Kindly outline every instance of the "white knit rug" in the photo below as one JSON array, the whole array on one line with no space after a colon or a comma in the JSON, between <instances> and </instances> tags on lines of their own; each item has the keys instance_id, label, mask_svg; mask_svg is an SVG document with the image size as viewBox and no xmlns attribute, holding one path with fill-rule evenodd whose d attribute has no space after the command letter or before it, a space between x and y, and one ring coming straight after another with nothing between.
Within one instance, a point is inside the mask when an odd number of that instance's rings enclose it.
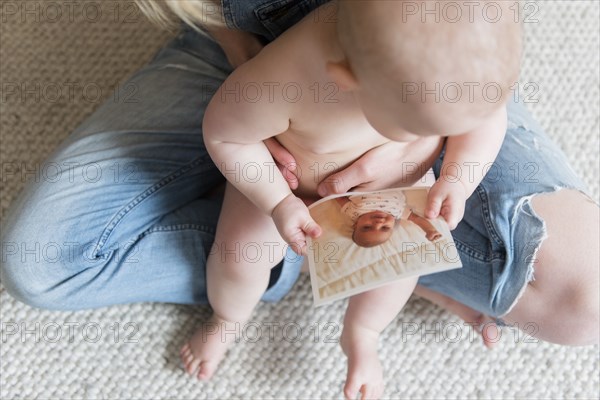
<instances>
[{"instance_id":1,"label":"white knit rug","mask_svg":"<svg viewBox=\"0 0 600 400\"><path fill-rule=\"evenodd\" d=\"M345 304L341 303L313 310L308 279L304 276L285 300L276 305L260 304L250 325L239 331L242 341L230 351L212 382L201 384L187 377L179 367L178 348L208 314L205 307L188 307L164 304L134 304L81 312L53 312L35 309L15 301L0 286L0 397L4 399L33 398L140 399L291 398L341 398L346 364L336 339ZM487 351L477 336L457 318L424 301L413 299L383 336L381 350L387 381L386 398L600 398L599 347L570 348L538 342L515 330L505 329L495 350ZM55 23L55 13L35 20L33 14L15 14L7 5L22 7L25 2L2 1L0 15L0 78L5 92L7 83L79 82L82 86L92 82L102 88L102 99L112 95L111 88L144 63L168 37L147 24L140 16L130 16L127 1L77 2L81 7L93 3L104 12L92 22L76 12L71 23L65 2L53 2L63 8L63 16ZM528 11L536 11L527 25L527 48L521 84L536 83L539 101L529 106L540 122L567 153L575 169L592 188L595 201L599 199L599 2L593 1L528 2ZM1 99L0 125L2 163L36 165L81 121L100 104L101 99L90 101L78 96L57 101L18 101ZM24 183L19 175L2 175L1 216ZM45 11L52 12L50 1L32 2Z\"/></svg>"}]
</instances>

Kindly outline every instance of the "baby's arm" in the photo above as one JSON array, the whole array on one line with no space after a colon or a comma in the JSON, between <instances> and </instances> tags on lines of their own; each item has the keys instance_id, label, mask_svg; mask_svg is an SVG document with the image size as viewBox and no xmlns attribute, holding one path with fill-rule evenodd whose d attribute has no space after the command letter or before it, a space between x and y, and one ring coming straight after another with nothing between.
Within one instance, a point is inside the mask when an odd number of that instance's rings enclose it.
<instances>
[{"instance_id":1,"label":"baby's arm","mask_svg":"<svg viewBox=\"0 0 600 400\"><path fill-rule=\"evenodd\" d=\"M507 126L507 118L506 107L502 106L497 110L479 127L473 131L462 135L448 137L446 143L446 150L439 178L432 187L429 193L425 215L428 218L435 218L439 215L443 216L451 230L455 228L462 218L464 213L465 203L482 180L485 174L496 157L502 145Z\"/></svg>"},{"instance_id":2,"label":"baby's arm","mask_svg":"<svg viewBox=\"0 0 600 400\"><path fill-rule=\"evenodd\" d=\"M418 215L411 211L408 220L414 223L422 229L425 233L427 239L433 242L434 241L441 238L441 233L437 231L437 230L429 220Z\"/></svg>"},{"instance_id":3,"label":"baby's arm","mask_svg":"<svg viewBox=\"0 0 600 400\"><path fill-rule=\"evenodd\" d=\"M282 237L299 253L305 244L305 233L315 237L320 232L320 228L311 218L307 208L301 200L294 196L262 140L278 135L289 128L290 112L289 103L276 96L260 96L257 101L246 101L240 92L247 84L260 85L267 76L269 81L283 81L290 80L278 73L286 68L263 53L270 49L265 49L261 55L242 65L231 74L214 96L207 108L203 122L203 130L205 145L214 162L228 180L233 185L262 211L272 217Z\"/></svg>"},{"instance_id":4,"label":"baby's arm","mask_svg":"<svg viewBox=\"0 0 600 400\"><path fill-rule=\"evenodd\" d=\"M347 203L350 201L348 196L343 196L335 198L335 200L340 207L342 207Z\"/></svg>"}]
</instances>

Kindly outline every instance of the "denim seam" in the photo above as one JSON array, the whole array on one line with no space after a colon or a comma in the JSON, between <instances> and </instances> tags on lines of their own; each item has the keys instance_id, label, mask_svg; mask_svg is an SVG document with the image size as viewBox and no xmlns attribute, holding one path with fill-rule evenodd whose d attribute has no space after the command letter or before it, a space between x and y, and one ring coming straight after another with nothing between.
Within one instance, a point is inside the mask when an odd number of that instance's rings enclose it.
<instances>
[{"instance_id":1,"label":"denim seam","mask_svg":"<svg viewBox=\"0 0 600 400\"><path fill-rule=\"evenodd\" d=\"M456 246L460 253L464 253L466 255L483 262L490 263L498 260L503 261L505 260L505 256L501 253L490 250L489 255L485 255L480 251L469 244L470 243L463 242L456 238L453 238L455 242Z\"/></svg>"},{"instance_id":2,"label":"denim seam","mask_svg":"<svg viewBox=\"0 0 600 400\"><path fill-rule=\"evenodd\" d=\"M163 187L172 182L187 172L203 162L203 157L199 157L191 162L181 167L177 170L162 179L138 195L118 212L117 213L108 224L101 235L95 247L96 251L93 257L100 257L101 249L107 241L117 225L118 225L129 212L141 203L152 194L156 192Z\"/></svg>"},{"instance_id":3,"label":"denim seam","mask_svg":"<svg viewBox=\"0 0 600 400\"><path fill-rule=\"evenodd\" d=\"M265 3L254 9L254 14L256 19L264 29L266 29L271 35L273 39L277 38L280 34L282 29L281 25L277 21L288 14L302 14L302 18L308 14L313 8L309 7L306 0L302 2L295 2L288 0L278 0ZM285 15L278 15L283 13Z\"/></svg>"},{"instance_id":4,"label":"denim seam","mask_svg":"<svg viewBox=\"0 0 600 400\"><path fill-rule=\"evenodd\" d=\"M214 227L210 227L209 225L193 224L187 223L189 224L184 224L164 225L152 227L142 233L135 239L138 240L142 238L149 234L159 232L170 232L186 230L195 230L214 235L216 231Z\"/></svg>"},{"instance_id":5,"label":"denim seam","mask_svg":"<svg viewBox=\"0 0 600 400\"><path fill-rule=\"evenodd\" d=\"M237 29L239 29L235 20L231 7L231 2L226 0L221 0L221 8L223 13L224 21L228 28Z\"/></svg>"},{"instance_id":6,"label":"denim seam","mask_svg":"<svg viewBox=\"0 0 600 400\"><path fill-rule=\"evenodd\" d=\"M496 241L499 245L504 246L504 244L499 234L498 234L490 217L490 212L487 194L480 184L476 189L476 193L477 193L480 199L482 207L481 208L482 218L486 227L491 238Z\"/></svg>"},{"instance_id":7,"label":"denim seam","mask_svg":"<svg viewBox=\"0 0 600 400\"><path fill-rule=\"evenodd\" d=\"M299 7L299 4L295 4L291 1L287 0L274 0L260 5L253 10L255 16L261 23L265 21L271 21L279 18L283 15L276 16L270 15L276 12L280 14L288 12L292 9L295 9ZM287 5L287 8L283 8Z\"/></svg>"},{"instance_id":8,"label":"denim seam","mask_svg":"<svg viewBox=\"0 0 600 400\"><path fill-rule=\"evenodd\" d=\"M492 261L487 258L488 257L483 256L481 252L477 251L467 244L455 238L454 239L457 249L461 249L459 253L464 253L468 256L479 260L485 262Z\"/></svg>"}]
</instances>

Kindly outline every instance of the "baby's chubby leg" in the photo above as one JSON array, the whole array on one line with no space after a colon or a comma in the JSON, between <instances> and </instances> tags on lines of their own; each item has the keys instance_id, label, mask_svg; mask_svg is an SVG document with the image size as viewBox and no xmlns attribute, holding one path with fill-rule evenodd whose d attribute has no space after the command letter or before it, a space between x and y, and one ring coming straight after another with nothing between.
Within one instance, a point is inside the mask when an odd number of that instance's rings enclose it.
<instances>
[{"instance_id":1,"label":"baby's chubby leg","mask_svg":"<svg viewBox=\"0 0 600 400\"><path fill-rule=\"evenodd\" d=\"M285 244L278 232L271 218L260 211L243 195L228 182L226 189L213 247L207 261L207 293L213 312L211 319L202 325L189 341L181 348L181 354L186 370L189 374L195 374L200 379L206 380L212 376L230 344L236 340L234 332L242 331L239 325L248 320L253 310L268 286L270 271L282 258L285 253Z\"/></svg>"},{"instance_id":2,"label":"baby's chubby leg","mask_svg":"<svg viewBox=\"0 0 600 400\"><path fill-rule=\"evenodd\" d=\"M380 398L384 390L383 380L383 374L377 350L379 336L382 331L396 316L405 304L415 288L417 281L417 277L401 280L367 292L356 295L350 298L344 321L344 326L340 341L342 348L348 359L348 367L344 393L348 399L355 399L360 390L362 399Z\"/></svg>"}]
</instances>

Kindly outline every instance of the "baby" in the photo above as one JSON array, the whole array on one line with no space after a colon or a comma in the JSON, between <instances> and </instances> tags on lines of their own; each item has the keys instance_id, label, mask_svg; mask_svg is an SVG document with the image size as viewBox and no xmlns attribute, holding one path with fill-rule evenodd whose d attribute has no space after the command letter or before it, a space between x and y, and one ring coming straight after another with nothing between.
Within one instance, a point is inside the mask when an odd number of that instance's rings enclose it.
<instances>
[{"instance_id":1,"label":"baby","mask_svg":"<svg viewBox=\"0 0 600 400\"><path fill-rule=\"evenodd\" d=\"M506 102L510 86L517 80L521 39L519 26L507 17L493 23L465 8L459 22L403 15L402 1L341 1L336 10L337 18L332 18L331 5L324 14L318 8L236 70L226 80L210 102L203 120L204 143L215 163L228 180L213 250L207 262L207 291L213 313L209 324L203 325L180 350L187 371L201 379L210 379L234 337L226 334L248 319L268 284L270 269L282 259L273 256L273 248L291 246L298 253L305 253L306 235L316 238L321 232L301 198L317 197L316 185L326 176L349 165L370 149L399 141L402 154L421 157L424 172L435 162L445 141L445 156L440 176L429 192L425 216L432 219L441 214L453 229L463 216L466 199L472 194L499 151L507 127ZM383 393L383 374L377 351L379 335L400 311L414 289L417 278L409 278L350 298L340 342L349 362L344 392L349 397L377 398ZM262 140L275 137L297 159L298 188L292 192ZM261 249L251 261L239 255L240 244L253 243Z\"/></svg>"},{"instance_id":2,"label":"baby","mask_svg":"<svg viewBox=\"0 0 600 400\"><path fill-rule=\"evenodd\" d=\"M373 247L387 242L392 235L396 220L402 219L410 221L420 227L425 232L427 240L434 241L442 236L428 220L420 216L407 207L405 196L399 191L386 191L335 198L341 207L341 212L349 218L353 224L352 240L360 247Z\"/></svg>"}]
</instances>

